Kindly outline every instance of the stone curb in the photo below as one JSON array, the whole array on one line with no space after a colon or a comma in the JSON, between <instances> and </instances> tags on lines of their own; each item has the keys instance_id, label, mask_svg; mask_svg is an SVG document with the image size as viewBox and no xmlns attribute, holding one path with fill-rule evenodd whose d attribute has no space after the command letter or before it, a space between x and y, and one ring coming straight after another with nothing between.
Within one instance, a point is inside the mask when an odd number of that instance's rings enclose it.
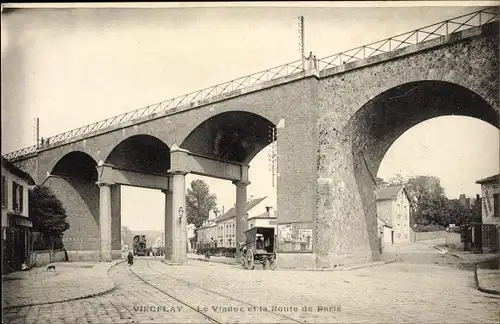
<instances>
[{"instance_id":1,"label":"stone curb","mask_svg":"<svg viewBox=\"0 0 500 324\"><path fill-rule=\"evenodd\" d=\"M285 268L281 269L276 269L273 271L305 271L314 272L312 271L321 272L344 271L348 271L377 266L383 265L396 262L398 258L394 258L394 259L377 263L370 263L347 267L328 268L310 269L298 269L294 268L286 269ZM241 268L240 264L234 263L226 263L222 262L212 261L214 263L222 264L239 268ZM203 262L210 262L210 260L207 260L195 258L191 258L190 260L197 260Z\"/></svg>"},{"instance_id":2,"label":"stone curb","mask_svg":"<svg viewBox=\"0 0 500 324\"><path fill-rule=\"evenodd\" d=\"M474 274L474 278L475 288L481 292L494 295L500 295L500 291L483 288L479 285L479 281L477 267L477 263L476 265L473 272Z\"/></svg>"},{"instance_id":3,"label":"stone curb","mask_svg":"<svg viewBox=\"0 0 500 324\"><path fill-rule=\"evenodd\" d=\"M475 288L476 289L481 292L494 295L500 295L500 291L492 290L484 288L482 288L479 284L479 280L477 268L477 262L474 262L475 266L473 272ZM433 246L436 250L444 252L444 253L452 256L457 258L461 260L463 260L463 259L460 255L453 253L448 252L447 250L441 249L436 246Z\"/></svg>"},{"instance_id":4,"label":"stone curb","mask_svg":"<svg viewBox=\"0 0 500 324\"><path fill-rule=\"evenodd\" d=\"M210 260L195 258L188 258L188 260L200 261L201 262L214 263L221 264L225 265L239 268L240 266L239 264L235 263L231 263L219 262ZM171 264L167 262L166 262L164 263ZM175 265L177 264L173 264L171 265Z\"/></svg>"},{"instance_id":5,"label":"stone curb","mask_svg":"<svg viewBox=\"0 0 500 324\"><path fill-rule=\"evenodd\" d=\"M396 262L398 258L394 258L394 259L386 261L382 261L377 263L369 263L351 266L346 266L333 268L329 268L307 269L298 269L294 268L290 269L276 269L276 271L299 271L320 272L324 272L345 271L349 271L378 266Z\"/></svg>"},{"instance_id":6,"label":"stone curb","mask_svg":"<svg viewBox=\"0 0 500 324\"><path fill-rule=\"evenodd\" d=\"M458 254L447 252L449 251L440 248L436 246L434 246L434 250L435 249L439 251L454 257L462 260L464 258L460 257Z\"/></svg>"},{"instance_id":7,"label":"stone curb","mask_svg":"<svg viewBox=\"0 0 500 324\"><path fill-rule=\"evenodd\" d=\"M113 281L113 287L105 290L90 294L88 294L78 297L73 297L71 298L54 301L38 303L34 303L17 305L7 306L3 307L4 310L7 310L28 307L46 305L61 303L72 301L80 300L95 297L109 293L116 289L116 285ZM110 266L106 272L109 278L109 271L114 267L121 263L125 262L125 260L121 260Z\"/></svg>"},{"instance_id":8,"label":"stone curb","mask_svg":"<svg viewBox=\"0 0 500 324\"><path fill-rule=\"evenodd\" d=\"M161 259L161 263L162 262L170 266L180 266L180 264L178 263L171 262L167 260L163 259Z\"/></svg>"}]
</instances>

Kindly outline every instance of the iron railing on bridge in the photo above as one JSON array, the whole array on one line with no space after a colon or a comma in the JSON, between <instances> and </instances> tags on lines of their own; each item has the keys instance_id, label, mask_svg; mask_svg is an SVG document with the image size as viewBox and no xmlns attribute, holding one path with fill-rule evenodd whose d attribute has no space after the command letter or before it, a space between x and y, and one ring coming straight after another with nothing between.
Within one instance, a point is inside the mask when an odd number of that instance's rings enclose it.
<instances>
[{"instance_id":1,"label":"iron railing on bridge","mask_svg":"<svg viewBox=\"0 0 500 324\"><path fill-rule=\"evenodd\" d=\"M498 19L498 8L489 8L460 16L401 34L366 45L361 46L339 53L335 54L319 59L318 68L320 71L352 62L369 58L373 56L398 50L402 48L420 43L445 36L465 30L483 25Z\"/></svg>"},{"instance_id":2,"label":"iron railing on bridge","mask_svg":"<svg viewBox=\"0 0 500 324\"><path fill-rule=\"evenodd\" d=\"M159 113L164 113L168 110L230 92L268 81L292 75L303 71L302 60L292 62L281 65L207 88L193 92L106 119L47 138L42 143L21 149L4 155L5 159L12 159L34 153L42 146L55 144L75 137L145 117L151 117ZM321 71L352 62L369 58L376 55L394 51L409 46L483 25L498 19L498 8L487 8L424 27L402 34L381 40L376 42L322 58L317 60L317 69Z\"/></svg>"}]
</instances>

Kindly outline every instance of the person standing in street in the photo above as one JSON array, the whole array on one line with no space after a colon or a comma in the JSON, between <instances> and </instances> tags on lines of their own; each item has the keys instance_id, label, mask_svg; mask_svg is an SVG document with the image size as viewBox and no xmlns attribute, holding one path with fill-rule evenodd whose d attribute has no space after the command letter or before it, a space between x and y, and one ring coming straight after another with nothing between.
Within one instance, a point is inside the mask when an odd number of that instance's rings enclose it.
<instances>
[{"instance_id":1,"label":"person standing in street","mask_svg":"<svg viewBox=\"0 0 500 324\"><path fill-rule=\"evenodd\" d=\"M127 255L128 264L131 266L133 263L133 256L132 252L129 252L128 257Z\"/></svg>"}]
</instances>

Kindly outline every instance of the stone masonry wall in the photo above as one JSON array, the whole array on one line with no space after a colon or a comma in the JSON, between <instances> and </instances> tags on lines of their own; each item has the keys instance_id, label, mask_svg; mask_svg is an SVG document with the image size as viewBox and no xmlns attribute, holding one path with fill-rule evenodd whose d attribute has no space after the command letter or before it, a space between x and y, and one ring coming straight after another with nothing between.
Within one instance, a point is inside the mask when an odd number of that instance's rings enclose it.
<instances>
[{"instance_id":1,"label":"stone masonry wall","mask_svg":"<svg viewBox=\"0 0 500 324\"><path fill-rule=\"evenodd\" d=\"M498 32L490 34L486 28L485 33L476 37L448 44L412 55L402 57L372 65L335 74L320 79L318 131L320 135L318 157L317 219L316 252L318 256L318 266L324 263L336 264L343 254L350 255L358 255L357 260L371 254L373 259L377 259L376 205L373 193L376 170L369 170L367 165L379 165L381 161L367 161L365 156L376 156L382 159L383 155L379 151L388 148L396 138L392 137L381 138L376 145L367 147L365 152L354 153L361 148L351 146L354 139L365 136L376 136L372 134L362 134L363 128L352 124L356 119L352 118L359 109L382 92L406 83L427 80L445 81L459 85L480 95L495 111L499 112L498 97Z\"/></svg>"},{"instance_id":2,"label":"stone masonry wall","mask_svg":"<svg viewBox=\"0 0 500 324\"><path fill-rule=\"evenodd\" d=\"M63 204L66 210L70 227L64 234L63 240L64 248L68 251L99 251L99 230L98 226L99 218L98 214L99 210L99 187L94 183L90 183L75 179L71 180L71 183L61 178L52 177L45 183Z\"/></svg>"}]
</instances>

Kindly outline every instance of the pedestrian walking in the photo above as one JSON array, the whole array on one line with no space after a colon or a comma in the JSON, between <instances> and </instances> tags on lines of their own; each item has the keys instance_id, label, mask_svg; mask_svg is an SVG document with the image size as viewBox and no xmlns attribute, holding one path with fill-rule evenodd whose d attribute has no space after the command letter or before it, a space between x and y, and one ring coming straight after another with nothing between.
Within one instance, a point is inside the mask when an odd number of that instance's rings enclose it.
<instances>
[{"instance_id":1,"label":"pedestrian walking","mask_svg":"<svg viewBox=\"0 0 500 324\"><path fill-rule=\"evenodd\" d=\"M128 263L130 266L133 265L133 256L132 252L129 252L128 257L127 255Z\"/></svg>"}]
</instances>

